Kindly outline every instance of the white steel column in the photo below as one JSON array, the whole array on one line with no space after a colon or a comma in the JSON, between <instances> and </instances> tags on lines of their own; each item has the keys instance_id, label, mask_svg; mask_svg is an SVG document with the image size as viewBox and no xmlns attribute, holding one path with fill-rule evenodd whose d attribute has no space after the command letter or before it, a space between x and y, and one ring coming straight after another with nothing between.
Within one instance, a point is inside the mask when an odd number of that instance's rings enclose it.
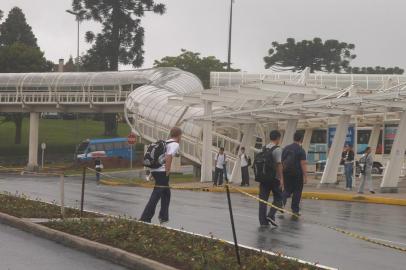
<instances>
[{"instance_id":1,"label":"white steel column","mask_svg":"<svg viewBox=\"0 0 406 270\"><path fill-rule=\"evenodd\" d=\"M202 126L203 131L202 150L201 176L201 182L208 182L212 181L212 144L213 128L211 120L204 120ZM212 115L212 103L205 100L204 105L204 115Z\"/></svg>"},{"instance_id":2,"label":"white steel column","mask_svg":"<svg viewBox=\"0 0 406 270\"><path fill-rule=\"evenodd\" d=\"M369 140L369 144L368 142L369 147L371 147L372 151L372 155L374 155L376 154L377 146L379 139L380 131L381 129L381 125L378 124L373 126Z\"/></svg>"},{"instance_id":3,"label":"white steel column","mask_svg":"<svg viewBox=\"0 0 406 270\"><path fill-rule=\"evenodd\" d=\"M245 147L246 153L249 156L253 159L251 147L253 146L255 137L254 138L255 133L255 129L256 125L254 124L248 124L243 127L243 137L242 139L240 148L241 150L241 147ZM230 182L237 182L242 179L241 178L241 172L240 165L241 167L240 159L238 158L241 152L239 150L237 157L237 159L234 165L230 179Z\"/></svg>"},{"instance_id":4,"label":"white steel column","mask_svg":"<svg viewBox=\"0 0 406 270\"><path fill-rule=\"evenodd\" d=\"M350 115L344 115L339 117L334 138L331 147L329 151L325 169L322 176L321 180L320 185L329 185L337 183L337 177L338 169L342 153L346 138L351 117Z\"/></svg>"},{"instance_id":5,"label":"white steel column","mask_svg":"<svg viewBox=\"0 0 406 270\"><path fill-rule=\"evenodd\" d=\"M29 152L27 170L32 171L36 171L38 168L38 144L39 122L39 113L30 113L29 135Z\"/></svg>"},{"instance_id":6,"label":"white steel column","mask_svg":"<svg viewBox=\"0 0 406 270\"><path fill-rule=\"evenodd\" d=\"M297 119L287 120L286 128L284 133L283 140L281 146L284 147L292 143L293 143L293 137L295 132L296 132L298 121Z\"/></svg>"},{"instance_id":7,"label":"white steel column","mask_svg":"<svg viewBox=\"0 0 406 270\"><path fill-rule=\"evenodd\" d=\"M406 112L403 112L400 116L400 121L399 126L397 130L396 137L393 144L391 151L390 158L385 169L383 179L380 187L382 193L394 193L398 191L398 184L404 158L406 147Z\"/></svg>"},{"instance_id":8,"label":"white steel column","mask_svg":"<svg viewBox=\"0 0 406 270\"><path fill-rule=\"evenodd\" d=\"M303 149L307 152L306 153L309 151L313 129L309 128L308 128L305 130L304 137L302 145Z\"/></svg>"}]
</instances>

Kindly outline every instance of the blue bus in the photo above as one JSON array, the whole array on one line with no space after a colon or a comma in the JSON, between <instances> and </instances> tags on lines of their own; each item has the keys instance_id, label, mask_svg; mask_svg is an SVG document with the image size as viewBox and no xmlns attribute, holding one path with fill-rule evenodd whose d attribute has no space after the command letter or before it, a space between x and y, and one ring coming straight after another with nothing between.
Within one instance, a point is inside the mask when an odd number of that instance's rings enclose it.
<instances>
[{"instance_id":1,"label":"blue bus","mask_svg":"<svg viewBox=\"0 0 406 270\"><path fill-rule=\"evenodd\" d=\"M76 154L76 159L79 161L87 161L91 160L95 158L115 158L127 160L131 160L131 147L128 143L128 138L112 138L110 139L92 139L84 141L77 147ZM134 152L133 154L133 160L134 158Z\"/></svg>"}]
</instances>

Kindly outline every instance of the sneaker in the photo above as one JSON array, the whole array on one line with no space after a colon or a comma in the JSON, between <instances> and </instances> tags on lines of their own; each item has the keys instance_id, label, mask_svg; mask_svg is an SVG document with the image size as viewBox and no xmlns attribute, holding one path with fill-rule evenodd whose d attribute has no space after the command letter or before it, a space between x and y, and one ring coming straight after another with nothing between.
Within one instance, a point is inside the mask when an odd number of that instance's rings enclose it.
<instances>
[{"instance_id":1,"label":"sneaker","mask_svg":"<svg viewBox=\"0 0 406 270\"><path fill-rule=\"evenodd\" d=\"M375 191L370 191L371 194L375 194Z\"/></svg>"},{"instance_id":2,"label":"sneaker","mask_svg":"<svg viewBox=\"0 0 406 270\"><path fill-rule=\"evenodd\" d=\"M159 219L160 225L163 225L169 222L169 220L167 220Z\"/></svg>"},{"instance_id":3,"label":"sneaker","mask_svg":"<svg viewBox=\"0 0 406 270\"><path fill-rule=\"evenodd\" d=\"M276 227L278 227L278 225L275 220L275 217L272 217L268 216L267 219L269 222L271 224Z\"/></svg>"}]
</instances>

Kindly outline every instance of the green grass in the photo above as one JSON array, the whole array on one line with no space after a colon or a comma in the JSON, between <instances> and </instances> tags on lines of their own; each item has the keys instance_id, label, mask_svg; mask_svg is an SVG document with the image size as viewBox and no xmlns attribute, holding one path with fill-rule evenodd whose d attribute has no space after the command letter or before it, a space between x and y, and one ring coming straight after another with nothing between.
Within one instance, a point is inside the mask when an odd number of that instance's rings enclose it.
<instances>
[{"instance_id":1,"label":"green grass","mask_svg":"<svg viewBox=\"0 0 406 270\"><path fill-rule=\"evenodd\" d=\"M283 258L279 256L272 256L265 253L255 251L244 248L240 248L240 252L242 265L239 267L235 260L234 246L225 242L193 235L157 226L152 226L131 220L126 219L100 220L87 219L80 221L55 221L42 224L48 227L115 247L140 255L183 270L198 270L202 269L219 270L244 269L247 270L312 270L319 269L318 267L307 265Z\"/></svg>"},{"instance_id":2,"label":"green grass","mask_svg":"<svg viewBox=\"0 0 406 270\"><path fill-rule=\"evenodd\" d=\"M38 199L36 200L32 200L27 197L23 195L17 196L13 196L9 194L0 194L0 212L2 212L16 217L23 218L46 218L50 219L61 218L61 208L55 204L51 204L43 202ZM65 218L71 218L80 217L80 211L77 209L69 208L65 208ZM85 212L83 217L100 217L100 215Z\"/></svg>"},{"instance_id":3,"label":"green grass","mask_svg":"<svg viewBox=\"0 0 406 270\"><path fill-rule=\"evenodd\" d=\"M104 126L104 122L83 119L77 120L60 120L40 119L39 138L39 145L44 141L47 145L46 154L64 154L68 155L68 159L72 159L77 145L88 138L106 138L103 136ZM14 123L8 122L0 125L0 152L2 156L4 152L9 156L28 156L29 118L24 118L22 130L22 145L14 145L15 128ZM126 137L130 131L129 127L123 123L119 124L118 132L120 137Z\"/></svg>"}]
</instances>

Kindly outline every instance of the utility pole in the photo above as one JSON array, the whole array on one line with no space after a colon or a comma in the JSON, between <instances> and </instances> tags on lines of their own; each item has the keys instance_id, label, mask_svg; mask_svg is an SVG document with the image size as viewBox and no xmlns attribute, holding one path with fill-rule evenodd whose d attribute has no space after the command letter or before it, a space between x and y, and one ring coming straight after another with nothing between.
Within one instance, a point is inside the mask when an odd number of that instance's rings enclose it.
<instances>
[{"instance_id":1,"label":"utility pole","mask_svg":"<svg viewBox=\"0 0 406 270\"><path fill-rule=\"evenodd\" d=\"M231 70L231 54L232 36L232 31L233 13L233 8L234 0L230 0L230 10L229 33L228 51L228 55L227 70L228 71L230 72Z\"/></svg>"},{"instance_id":2,"label":"utility pole","mask_svg":"<svg viewBox=\"0 0 406 270\"><path fill-rule=\"evenodd\" d=\"M72 15L76 16L77 26L77 51L76 64L77 72L80 72L80 37L80 16L83 14L76 12L74 12L70 10L66 10L66 12Z\"/></svg>"}]
</instances>

